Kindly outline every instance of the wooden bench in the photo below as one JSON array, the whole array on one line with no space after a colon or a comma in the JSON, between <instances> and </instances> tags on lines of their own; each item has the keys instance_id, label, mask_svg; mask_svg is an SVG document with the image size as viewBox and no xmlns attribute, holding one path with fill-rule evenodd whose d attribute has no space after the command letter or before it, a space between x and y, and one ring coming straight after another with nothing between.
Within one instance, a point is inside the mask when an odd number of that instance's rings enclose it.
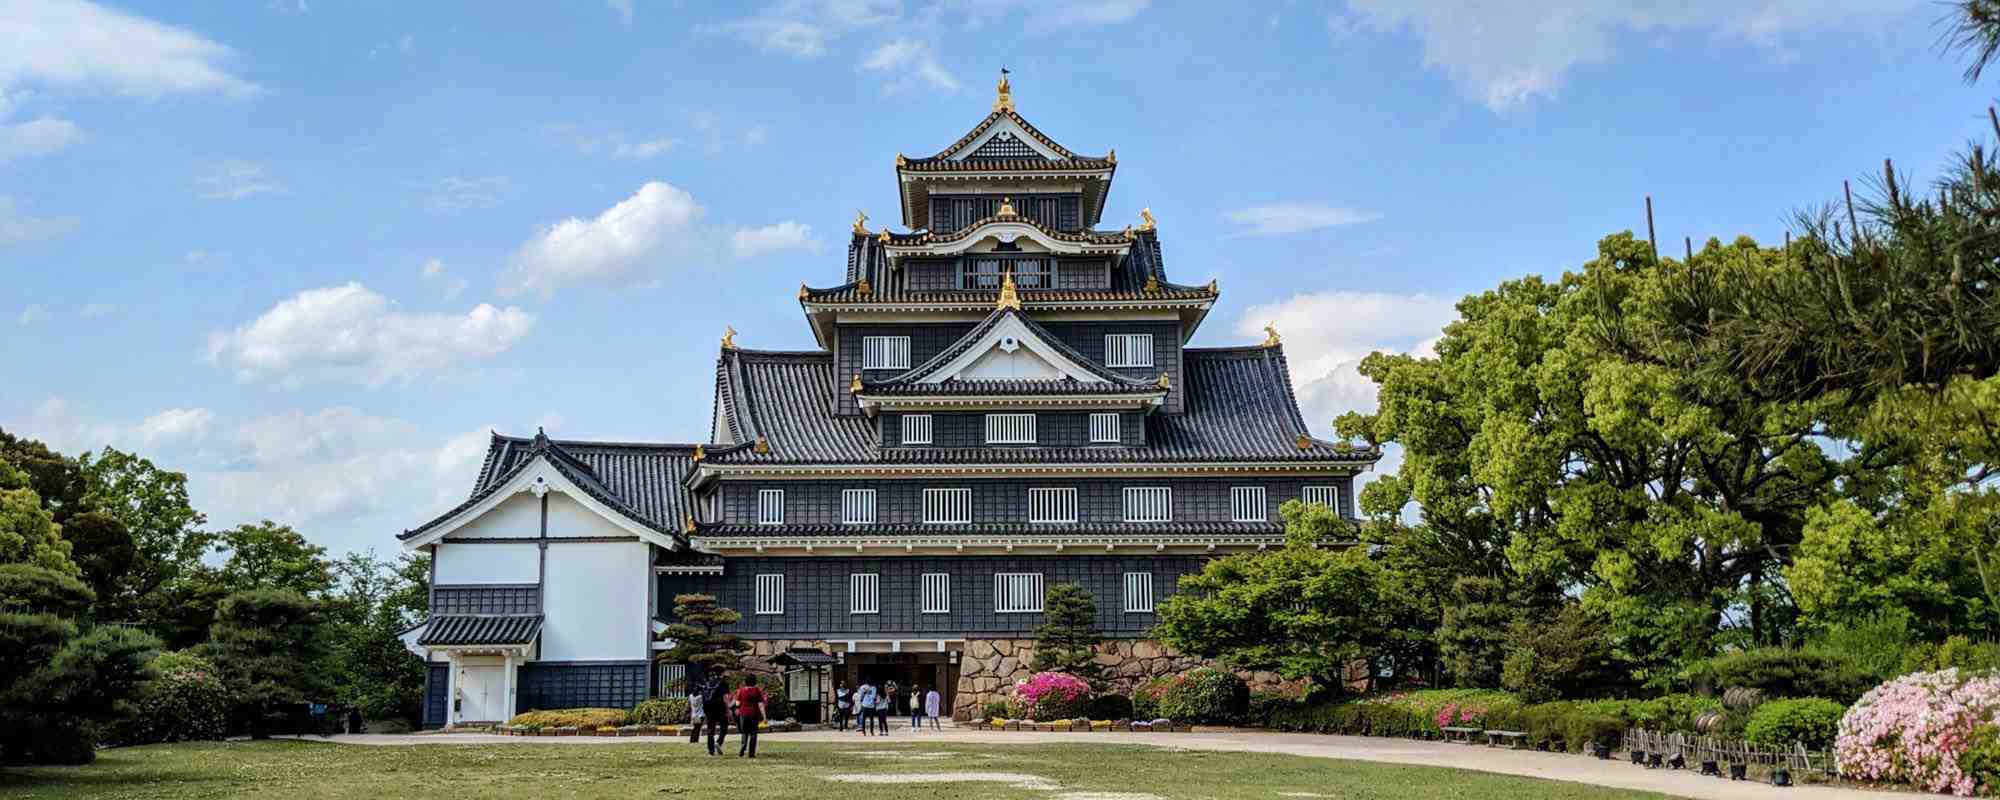
<instances>
[{"instance_id":1,"label":"wooden bench","mask_svg":"<svg viewBox=\"0 0 2000 800\"><path fill-rule=\"evenodd\" d=\"M1501 730L1485 730L1488 746L1498 746L1504 742L1510 749L1522 749L1526 747L1526 739L1528 735L1526 732Z\"/></svg>"},{"instance_id":2,"label":"wooden bench","mask_svg":"<svg viewBox=\"0 0 2000 800\"><path fill-rule=\"evenodd\" d=\"M1449 726L1440 728L1447 741L1466 743L1471 744L1473 736L1482 733L1482 729L1475 727L1461 727Z\"/></svg>"}]
</instances>

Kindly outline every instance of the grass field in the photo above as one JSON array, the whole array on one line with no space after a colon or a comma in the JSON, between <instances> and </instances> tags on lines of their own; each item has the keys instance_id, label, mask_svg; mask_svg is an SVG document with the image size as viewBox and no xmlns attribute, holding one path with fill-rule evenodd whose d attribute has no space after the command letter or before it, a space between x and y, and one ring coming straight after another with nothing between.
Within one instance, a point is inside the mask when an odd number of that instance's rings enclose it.
<instances>
[{"instance_id":1,"label":"grass field","mask_svg":"<svg viewBox=\"0 0 2000 800\"><path fill-rule=\"evenodd\" d=\"M793 742L773 736L757 761L704 757L699 748L668 740L597 746L548 744L379 747L284 741L151 746L105 751L93 766L62 768L0 769L0 798L392 798L627 798L669 796L700 798L837 798L841 800L1124 800L1315 797L1392 800L1407 798L1637 798L1657 795L1454 770L1247 753L1173 752L1139 746L1064 744L1021 746L930 745L893 747Z\"/></svg>"}]
</instances>

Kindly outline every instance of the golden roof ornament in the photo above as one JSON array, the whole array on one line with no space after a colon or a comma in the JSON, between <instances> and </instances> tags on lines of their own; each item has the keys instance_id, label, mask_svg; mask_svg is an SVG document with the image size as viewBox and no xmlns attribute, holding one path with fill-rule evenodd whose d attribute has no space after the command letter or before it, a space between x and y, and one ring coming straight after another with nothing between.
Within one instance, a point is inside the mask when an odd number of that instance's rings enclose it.
<instances>
[{"instance_id":1,"label":"golden roof ornament","mask_svg":"<svg viewBox=\"0 0 2000 800\"><path fill-rule=\"evenodd\" d=\"M1217 279L1212 278L1207 287L1208 291L1212 294L1219 293L1219 284Z\"/></svg>"},{"instance_id":2,"label":"golden roof ornament","mask_svg":"<svg viewBox=\"0 0 2000 800\"><path fill-rule=\"evenodd\" d=\"M1113 164L1117 163L1116 153L1115 148L1108 151L1107 155L1105 160L1109 163Z\"/></svg>"},{"instance_id":3,"label":"golden roof ornament","mask_svg":"<svg viewBox=\"0 0 2000 800\"><path fill-rule=\"evenodd\" d=\"M1012 204L1010 197L1003 197L1003 200L995 216L1004 217L1008 217L1017 216L1017 212Z\"/></svg>"},{"instance_id":4,"label":"golden roof ornament","mask_svg":"<svg viewBox=\"0 0 2000 800\"><path fill-rule=\"evenodd\" d=\"M870 234L865 224L869 217L862 210L857 210L852 230L855 234L864 236Z\"/></svg>"},{"instance_id":5,"label":"golden roof ornament","mask_svg":"<svg viewBox=\"0 0 2000 800\"><path fill-rule=\"evenodd\" d=\"M996 309L1009 309L1019 311L1022 307L1012 272L1005 275L996 304Z\"/></svg>"},{"instance_id":6,"label":"golden roof ornament","mask_svg":"<svg viewBox=\"0 0 2000 800\"><path fill-rule=\"evenodd\" d=\"M684 517L683 533L692 534L696 532L696 524L692 516L690 515Z\"/></svg>"},{"instance_id":7,"label":"golden roof ornament","mask_svg":"<svg viewBox=\"0 0 2000 800\"><path fill-rule=\"evenodd\" d=\"M767 438L761 435L755 441L753 449L756 454L767 454L771 451Z\"/></svg>"},{"instance_id":8,"label":"golden roof ornament","mask_svg":"<svg viewBox=\"0 0 2000 800\"><path fill-rule=\"evenodd\" d=\"M1161 292L1161 286L1157 274L1149 274L1145 283L1143 291L1150 294Z\"/></svg>"},{"instance_id":9,"label":"golden roof ornament","mask_svg":"<svg viewBox=\"0 0 2000 800\"><path fill-rule=\"evenodd\" d=\"M725 333L721 338L721 347L725 350L736 350L737 346L733 339L736 333L732 326L725 326Z\"/></svg>"},{"instance_id":10,"label":"golden roof ornament","mask_svg":"<svg viewBox=\"0 0 2000 800\"><path fill-rule=\"evenodd\" d=\"M1307 434L1301 433L1295 437L1294 443L1297 450L1308 450L1312 448L1313 442Z\"/></svg>"},{"instance_id":11,"label":"golden roof ornament","mask_svg":"<svg viewBox=\"0 0 2000 800\"><path fill-rule=\"evenodd\" d=\"M806 284L802 281L801 285L798 292L798 299L802 301L808 298L810 293Z\"/></svg>"},{"instance_id":12,"label":"golden roof ornament","mask_svg":"<svg viewBox=\"0 0 2000 800\"><path fill-rule=\"evenodd\" d=\"M1281 338L1273 323L1265 325L1263 330L1267 333L1267 337L1261 346L1268 348L1276 347L1280 344Z\"/></svg>"},{"instance_id":13,"label":"golden roof ornament","mask_svg":"<svg viewBox=\"0 0 2000 800\"><path fill-rule=\"evenodd\" d=\"M996 87L996 99L992 108L995 113L1004 112L1013 112L1015 108L1011 95L1011 87L1009 79L1009 70L1003 67L1001 71L1001 77Z\"/></svg>"},{"instance_id":14,"label":"golden roof ornament","mask_svg":"<svg viewBox=\"0 0 2000 800\"><path fill-rule=\"evenodd\" d=\"M692 455L692 460L698 462L704 460L706 456L704 445L700 443L696 443Z\"/></svg>"},{"instance_id":15,"label":"golden roof ornament","mask_svg":"<svg viewBox=\"0 0 2000 800\"><path fill-rule=\"evenodd\" d=\"M872 285L864 274L857 283L856 290L859 295L864 296L868 296L872 294Z\"/></svg>"},{"instance_id":16,"label":"golden roof ornament","mask_svg":"<svg viewBox=\"0 0 2000 800\"><path fill-rule=\"evenodd\" d=\"M889 244L891 240L891 235L886 227L879 235L878 240L880 244L885 246Z\"/></svg>"},{"instance_id":17,"label":"golden roof ornament","mask_svg":"<svg viewBox=\"0 0 2000 800\"><path fill-rule=\"evenodd\" d=\"M849 390L851 394L859 394L863 389L861 373L855 372L852 377L849 386Z\"/></svg>"},{"instance_id":18,"label":"golden roof ornament","mask_svg":"<svg viewBox=\"0 0 2000 800\"><path fill-rule=\"evenodd\" d=\"M1138 228L1141 232L1149 232L1155 230L1157 221L1148 208L1142 208L1140 214L1142 221Z\"/></svg>"},{"instance_id":19,"label":"golden roof ornament","mask_svg":"<svg viewBox=\"0 0 2000 800\"><path fill-rule=\"evenodd\" d=\"M1168 373L1162 372L1159 376L1157 383L1158 388L1162 390L1171 390L1171 381Z\"/></svg>"},{"instance_id":20,"label":"golden roof ornament","mask_svg":"<svg viewBox=\"0 0 2000 800\"><path fill-rule=\"evenodd\" d=\"M908 162L904 154L898 153L895 162L897 167L900 168L906 167Z\"/></svg>"}]
</instances>

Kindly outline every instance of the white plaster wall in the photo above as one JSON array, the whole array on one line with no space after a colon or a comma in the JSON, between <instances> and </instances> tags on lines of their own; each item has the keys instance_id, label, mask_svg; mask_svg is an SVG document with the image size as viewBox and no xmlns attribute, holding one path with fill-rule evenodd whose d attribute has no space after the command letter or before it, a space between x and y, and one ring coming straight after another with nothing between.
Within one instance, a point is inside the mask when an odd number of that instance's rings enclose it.
<instances>
[{"instance_id":1,"label":"white plaster wall","mask_svg":"<svg viewBox=\"0 0 2000 800\"><path fill-rule=\"evenodd\" d=\"M535 538L540 536L540 501L530 493L516 493L483 515L446 535L444 540L471 538Z\"/></svg>"},{"instance_id":2,"label":"white plaster wall","mask_svg":"<svg viewBox=\"0 0 2000 800\"><path fill-rule=\"evenodd\" d=\"M438 543L436 557L436 583L441 585L456 584L532 584L538 581L539 563L538 547L533 540L525 540L519 543L454 543L447 539Z\"/></svg>"},{"instance_id":3,"label":"white plaster wall","mask_svg":"<svg viewBox=\"0 0 2000 800\"><path fill-rule=\"evenodd\" d=\"M549 502L548 535L552 537L606 537L635 538L631 532L611 522L563 493L551 491L547 497Z\"/></svg>"},{"instance_id":4,"label":"white plaster wall","mask_svg":"<svg viewBox=\"0 0 2000 800\"><path fill-rule=\"evenodd\" d=\"M554 661L643 659L648 657L649 615L646 606L649 571L647 544L636 539L630 542L594 542L551 545L548 552L547 579L544 590L545 614L540 659Z\"/></svg>"}]
</instances>

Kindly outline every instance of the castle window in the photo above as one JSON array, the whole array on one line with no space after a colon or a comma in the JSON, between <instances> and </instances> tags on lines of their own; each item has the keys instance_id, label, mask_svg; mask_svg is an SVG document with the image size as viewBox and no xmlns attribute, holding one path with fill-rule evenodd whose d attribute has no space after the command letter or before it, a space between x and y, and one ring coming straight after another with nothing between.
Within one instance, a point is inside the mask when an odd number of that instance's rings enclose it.
<instances>
[{"instance_id":1,"label":"castle window","mask_svg":"<svg viewBox=\"0 0 2000 800\"><path fill-rule=\"evenodd\" d=\"M995 573L995 613L1038 613L1043 611L1044 588L1042 573Z\"/></svg>"},{"instance_id":2,"label":"castle window","mask_svg":"<svg viewBox=\"0 0 2000 800\"><path fill-rule=\"evenodd\" d=\"M1154 611L1152 574L1147 572L1124 572L1123 611L1127 613L1150 613Z\"/></svg>"},{"instance_id":3,"label":"castle window","mask_svg":"<svg viewBox=\"0 0 2000 800\"><path fill-rule=\"evenodd\" d=\"M1336 512L1339 512L1338 497L1338 487L1332 486L1305 486L1302 491L1302 501L1308 504L1321 504Z\"/></svg>"},{"instance_id":4,"label":"castle window","mask_svg":"<svg viewBox=\"0 0 2000 800\"><path fill-rule=\"evenodd\" d=\"M1030 508L1030 523L1074 523L1078 521L1078 490L1074 488L1030 488L1029 492Z\"/></svg>"},{"instance_id":5,"label":"castle window","mask_svg":"<svg viewBox=\"0 0 2000 800\"><path fill-rule=\"evenodd\" d=\"M764 489L758 491L758 524L763 525L777 525L784 523L784 489Z\"/></svg>"},{"instance_id":6,"label":"castle window","mask_svg":"<svg viewBox=\"0 0 2000 800\"><path fill-rule=\"evenodd\" d=\"M784 607L784 574L760 574L755 576L754 613L758 615L782 615Z\"/></svg>"},{"instance_id":7,"label":"castle window","mask_svg":"<svg viewBox=\"0 0 2000 800\"><path fill-rule=\"evenodd\" d=\"M1121 441L1120 432L1120 419L1116 412L1110 413L1093 413L1089 415L1089 440L1093 443L1117 443Z\"/></svg>"},{"instance_id":8,"label":"castle window","mask_svg":"<svg viewBox=\"0 0 2000 800\"><path fill-rule=\"evenodd\" d=\"M1124 521L1129 522L1167 522L1172 520L1171 488L1167 487L1128 487L1123 490Z\"/></svg>"},{"instance_id":9,"label":"castle window","mask_svg":"<svg viewBox=\"0 0 2000 800\"><path fill-rule=\"evenodd\" d=\"M876 520L876 493L874 489L844 489L842 493L842 523L847 524L873 524Z\"/></svg>"},{"instance_id":10,"label":"castle window","mask_svg":"<svg viewBox=\"0 0 2000 800\"><path fill-rule=\"evenodd\" d=\"M1106 367L1154 367L1153 339L1152 334L1108 334L1106 338Z\"/></svg>"},{"instance_id":11,"label":"castle window","mask_svg":"<svg viewBox=\"0 0 2000 800\"><path fill-rule=\"evenodd\" d=\"M657 697L668 698L685 698L688 693L686 665L662 662L657 665Z\"/></svg>"},{"instance_id":12,"label":"castle window","mask_svg":"<svg viewBox=\"0 0 2000 800\"><path fill-rule=\"evenodd\" d=\"M986 443L991 444L1032 444L1036 442L1035 414L1008 413L985 415L986 433Z\"/></svg>"},{"instance_id":13,"label":"castle window","mask_svg":"<svg viewBox=\"0 0 2000 800\"><path fill-rule=\"evenodd\" d=\"M950 613L950 575L946 573L930 573L921 575L920 612L926 614Z\"/></svg>"},{"instance_id":14,"label":"castle window","mask_svg":"<svg viewBox=\"0 0 2000 800\"><path fill-rule=\"evenodd\" d=\"M923 519L925 523L942 524L969 524L972 520L972 490L968 488L948 488L944 489L924 489L923 494Z\"/></svg>"},{"instance_id":15,"label":"castle window","mask_svg":"<svg viewBox=\"0 0 2000 800\"><path fill-rule=\"evenodd\" d=\"M1231 519L1235 522L1268 522L1268 508L1266 488L1257 486L1231 487Z\"/></svg>"},{"instance_id":16,"label":"castle window","mask_svg":"<svg viewBox=\"0 0 2000 800\"><path fill-rule=\"evenodd\" d=\"M910 369L910 354L911 336L863 336L863 369Z\"/></svg>"},{"instance_id":17,"label":"castle window","mask_svg":"<svg viewBox=\"0 0 2000 800\"><path fill-rule=\"evenodd\" d=\"M932 417L928 414L906 414L901 417L901 440L904 445L919 444L929 444L933 443L932 432Z\"/></svg>"},{"instance_id":18,"label":"castle window","mask_svg":"<svg viewBox=\"0 0 2000 800\"><path fill-rule=\"evenodd\" d=\"M879 598L879 574L850 574L850 597L852 614L876 614L880 613Z\"/></svg>"}]
</instances>

